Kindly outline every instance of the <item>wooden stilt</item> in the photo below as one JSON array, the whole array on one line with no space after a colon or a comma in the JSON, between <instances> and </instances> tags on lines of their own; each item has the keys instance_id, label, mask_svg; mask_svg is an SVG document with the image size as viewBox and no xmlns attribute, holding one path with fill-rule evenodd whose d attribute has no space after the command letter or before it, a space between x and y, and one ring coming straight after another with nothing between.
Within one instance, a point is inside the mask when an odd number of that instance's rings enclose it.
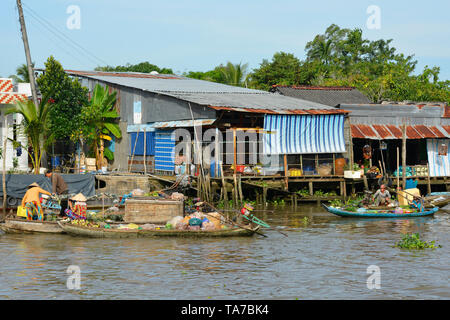
<instances>
[{"instance_id":1,"label":"wooden stilt","mask_svg":"<svg viewBox=\"0 0 450 320\"><path fill-rule=\"evenodd\" d=\"M313 196L314 195L313 186L313 182L311 181L308 182L309 188L309 192L310 196Z\"/></svg>"}]
</instances>

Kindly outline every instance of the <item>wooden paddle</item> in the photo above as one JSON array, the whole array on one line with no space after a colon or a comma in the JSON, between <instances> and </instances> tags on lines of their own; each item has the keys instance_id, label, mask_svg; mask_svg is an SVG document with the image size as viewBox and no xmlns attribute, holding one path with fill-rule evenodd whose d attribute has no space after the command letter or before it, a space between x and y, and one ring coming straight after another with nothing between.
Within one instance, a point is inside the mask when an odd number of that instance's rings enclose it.
<instances>
[{"instance_id":1,"label":"wooden paddle","mask_svg":"<svg viewBox=\"0 0 450 320\"><path fill-rule=\"evenodd\" d=\"M208 205L214 210L220 213L220 211L212 205L206 202L203 202ZM288 237L288 235L274 228L267 228L273 230L274 230L278 232L287 237ZM233 210L233 211L239 214L241 214L238 210L234 209ZM223 216L222 213L221 215Z\"/></svg>"}]
</instances>

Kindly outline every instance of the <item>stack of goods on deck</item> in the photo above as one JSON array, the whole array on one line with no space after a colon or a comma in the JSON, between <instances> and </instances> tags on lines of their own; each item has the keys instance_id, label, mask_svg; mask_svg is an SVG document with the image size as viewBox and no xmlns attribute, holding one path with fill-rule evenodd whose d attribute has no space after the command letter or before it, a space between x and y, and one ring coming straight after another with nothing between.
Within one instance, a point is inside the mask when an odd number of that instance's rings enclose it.
<instances>
[{"instance_id":1,"label":"stack of goods on deck","mask_svg":"<svg viewBox=\"0 0 450 320\"><path fill-rule=\"evenodd\" d=\"M226 229L227 227L223 218L222 215L216 212L204 213L197 211L184 217L179 216L175 217L168 221L166 225L166 229L187 230L196 231L203 230L208 231Z\"/></svg>"}]
</instances>

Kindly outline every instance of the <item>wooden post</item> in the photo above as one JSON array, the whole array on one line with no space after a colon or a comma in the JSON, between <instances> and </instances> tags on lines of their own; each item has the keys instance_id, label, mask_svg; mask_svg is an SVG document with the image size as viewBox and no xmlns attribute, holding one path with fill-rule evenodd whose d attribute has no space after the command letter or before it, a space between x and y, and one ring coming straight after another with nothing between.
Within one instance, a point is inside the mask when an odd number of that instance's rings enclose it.
<instances>
[{"instance_id":1,"label":"wooden post","mask_svg":"<svg viewBox=\"0 0 450 320\"><path fill-rule=\"evenodd\" d=\"M313 188L313 182L311 181L308 182L309 188L309 192L310 196L313 196L314 195Z\"/></svg>"},{"instance_id":2,"label":"wooden post","mask_svg":"<svg viewBox=\"0 0 450 320\"><path fill-rule=\"evenodd\" d=\"M2 181L3 187L3 220L6 218L7 211L6 213L6 201L7 197L6 184L6 156L7 136L7 127L5 126L6 131L6 135L2 138L4 139L3 146L3 156L2 154L3 160L2 158L3 164ZM5 116L5 124L6 122L6 114Z\"/></svg>"},{"instance_id":3,"label":"wooden post","mask_svg":"<svg viewBox=\"0 0 450 320\"><path fill-rule=\"evenodd\" d=\"M267 204L267 187L263 187L263 201L265 207Z\"/></svg>"},{"instance_id":4,"label":"wooden post","mask_svg":"<svg viewBox=\"0 0 450 320\"><path fill-rule=\"evenodd\" d=\"M398 191L400 187L400 183L399 178L400 180L399 171L399 149L397 146L397 178L396 176L397 184L397 189Z\"/></svg>"},{"instance_id":5,"label":"wooden post","mask_svg":"<svg viewBox=\"0 0 450 320\"><path fill-rule=\"evenodd\" d=\"M369 190L368 181L366 175L363 175L363 181L365 190Z\"/></svg>"},{"instance_id":6,"label":"wooden post","mask_svg":"<svg viewBox=\"0 0 450 320\"><path fill-rule=\"evenodd\" d=\"M146 159L146 129L144 126L144 148L143 152L144 164L144 172L145 176L147 174Z\"/></svg>"},{"instance_id":7,"label":"wooden post","mask_svg":"<svg viewBox=\"0 0 450 320\"><path fill-rule=\"evenodd\" d=\"M243 204L244 200L242 189L241 177L239 174L238 181L238 188L240 203Z\"/></svg>"},{"instance_id":8,"label":"wooden post","mask_svg":"<svg viewBox=\"0 0 450 320\"><path fill-rule=\"evenodd\" d=\"M233 128L233 143L234 161L234 175L236 175L237 171L237 149L236 132L236 128Z\"/></svg>"},{"instance_id":9,"label":"wooden post","mask_svg":"<svg viewBox=\"0 0 450 320\"><path fill-rule=\"evenodd\" d=\"M237 175L235 174L233 175L234 185L234 196L233 200L234 202L234 206L235 208L238 204L238 196L237 179Z\"/></svg>"},{"instance_id":10,"label":"wooden post","mask_svg":"<svg viewBox=\"0 0 450 320\"><path fill-rule=\"evenodd\" d=\"M335 156L336 156L333 152L332 156L333 154L333 175L336 175L335 168Z\"/></svg>"},{"instance_id":11,"label":"wooden post","mask_svg":"<svg viewBox=\"0 0 450 320\"><path fill-rule=\"evenodd\" d=\"M429 167L429 163L427 163L427 191L429 195L431 192L431 183L430 176Z\"/></svg>"},{"instance_id":12,"label":"wooden post","mask_svg":"<svg viewBox=\"0 0 450 320\"><path fill-rule=\"evenodd\" d=\"M402 189L405 190L406 186L406 124L404 123L402 127Z\"/></svg>"},{"instance_id":13,"label":"wooden post","mask_svg":"<svg viewBox=\"0 0 450 320\"><path fill-rule=\"evenodd\" d=\"M222 164L220 161L219 165L221 176L222 183L222 187L224 192L224 201L227 202L228 202L228 195L225 181L224 176Z\"/></svg>"},{"instance_id":14,"label":"wooden post","mask_svg":"<svg viewBox=\"0 0 450 320\"><path fill-rule=\"evenodd\" d=\"M302 160L302 154L300 154L300 163L301 175L304 175L303 170L303 160L302 162L303 158Z\"/></svg>"},{"instance_id":15,"label":"wooden post","mask_svg":"<svg viewBox=\"0 0 450 320\"><path fill-rule=\"evenodd\" d=\"M287 156L288 155L284 154L284 167L285 183L285 187L287 191L288 189L288 173L287 160Z\"/></svg>"}]
</instances>

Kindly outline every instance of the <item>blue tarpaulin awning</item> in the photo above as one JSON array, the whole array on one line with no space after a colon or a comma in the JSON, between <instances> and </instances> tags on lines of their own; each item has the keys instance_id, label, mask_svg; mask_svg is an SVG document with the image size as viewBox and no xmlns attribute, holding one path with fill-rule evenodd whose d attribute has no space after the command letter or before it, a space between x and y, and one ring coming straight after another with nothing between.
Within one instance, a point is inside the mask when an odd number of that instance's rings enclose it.
<instances>
[{"instance_id":1,"label":"blue tarpaulin awning","mask_svg":"<svg viewBox=\"0 0 450 320\"><path fill-rule=\"evenodd\" d=\"M344 128L344 115L338 114L327 114L323 115L265 115L264 122L264 129L266 133L264 136L264 154L304 154L327 153L341 153L345 152Z\"/></svg>"}]
</instances>

